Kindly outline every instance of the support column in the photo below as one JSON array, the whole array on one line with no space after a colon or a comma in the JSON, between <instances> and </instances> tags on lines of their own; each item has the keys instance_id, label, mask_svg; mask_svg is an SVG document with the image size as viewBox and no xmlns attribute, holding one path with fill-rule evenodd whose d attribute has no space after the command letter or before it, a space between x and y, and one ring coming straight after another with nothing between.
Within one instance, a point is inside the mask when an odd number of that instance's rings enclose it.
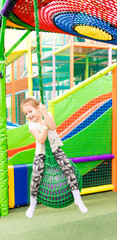
<instances>
[{"instance_id":1,"label":"support column","mask_svg":"<svg viewBox=\"0 0 117 240\"><path fill-rule=\"evenodd\" d=\"M89 58L90 57L86 56L86 71L85 78L86 80L89 76Z\"/></svg>"},{"instance_id":2,"label":"support column","mask_svg":"<svg viewBox=\"0 0 117 240\"><path fill-rule=\"evenodd\" d=\"M33 91L32 76L32 60L31 45L31 33L30 33L27 38L28 52L28 97L34 96L33 95Z\"/></svg>"},{"instance_id":3,"label":"support column","mask_svg":"<svg viewBox=\"0 0 117 240\"><path fill-rule=\"evenodd\" d=\"M55 33L53 33L53 42L52 55L52 59L53 73L53 98L57 97L56 96L56 79L55 66L55 54L54 56L55 48Z\"/></svg>"},{"instance_id":4,"label":"support column","mask_svg":"<svg viewBox=\"0 0 117 240\"><path fill-rule=\"evenodd\" d=\"M74 48L73 41L74 37L72 36L70 36L70 87L71 89L74 85Z\"/></svg>"},{"instance_id":5,"label":"support column","mask_svg":"<svg viewBox=\"0 0 117 240\"><path fill-rule=\"evenodd\" d=\"M109 45L108 54L108 65L109 67L112 63L112 47L113 46ZM107 74L110 75L111 75L111 71Z\"/></svg>"},{"instance_id":6,"label":"support column","mask_svg":"<svg viewBox=\"0 0 117 240\"><path fill-rule=\"evenodd\" d=\"M4 41L6 24L6 18L2 16L1 26L0 31L0 216L4 216L8 215L8 208L9 210L8 201L8 179L7 152L7 143L6 124L6 86L5 80L6 76L5 71L5 66L4 49L5 49L4 45ZM4 5L5 1L6 0L2 0L4 1L1 1L0 10L1 12L1 7Z\"/></svg>"},{"instance_id":7,"label":"support column","mask_svg":"<svg viewBox=\"0 0 117 240\"><path fill-rule=\"evenodd\" d=\"M12 119L13 123L16 123L16 114L15 109L16 111L15 98L15 83L14 70L14 62L12 62Z\"/></svg>"},{"instance_id":8,"label":"support column","mask_svg":"<svg viewBox=\"0 0 117 240\"><path fill-rule=\"evenodd\" d=\"M112 191L116 192L117 190L117 66L112 72L112 99L113 103L112 110L112 154L114 154L114 159L112 159L112 183L114 186L114 190Z\"/></svg>"}]
</instances>

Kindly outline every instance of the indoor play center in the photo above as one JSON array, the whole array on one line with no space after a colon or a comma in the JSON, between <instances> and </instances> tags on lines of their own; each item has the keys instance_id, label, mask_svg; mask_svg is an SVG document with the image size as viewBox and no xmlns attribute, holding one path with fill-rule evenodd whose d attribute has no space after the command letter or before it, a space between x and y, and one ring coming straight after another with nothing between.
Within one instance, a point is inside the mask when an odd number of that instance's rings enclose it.
<instances>
[{"instance_id":1,"label":"indoor play center","mask_svg":"<svg viewBox=\"0 0 117 240\"><path fill-rule=\"evenodd\" d=\"M116 192L117 188L117 94L117 4L116 0L65 0L1 0L0 3L0 111L0 216L8 216L9 209L26 206L30 203L30 182L32 171L32 166L35 153L35 139L29 131L26 119L20 108L22 102L25 98L34 96L38 100L45 104L49 111L53 114L56 124L58 133L63 143L62 148L68 157L73 167L75 174L79 171L82 179L80 185L82 197L93 194L111 191ZM64 176L59 170L54 162L52 155L50 159L45 164L45 170L40 189L40 194L38 197L38 202L52 208L62 208L70 205L74 200ZM50 150L48 140L45 145Z\"/></svg>"}]
</instances>

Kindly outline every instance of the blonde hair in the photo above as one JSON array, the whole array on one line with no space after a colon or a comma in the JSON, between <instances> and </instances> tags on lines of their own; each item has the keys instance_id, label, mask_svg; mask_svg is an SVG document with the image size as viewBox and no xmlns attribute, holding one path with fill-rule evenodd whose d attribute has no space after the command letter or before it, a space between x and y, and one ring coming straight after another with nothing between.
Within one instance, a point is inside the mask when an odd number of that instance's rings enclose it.
<instances>
[{"instance_id":1,"label":"blonde hair","mask_svg":"<svg viewBox=\"0 0 117 240\"><path fill-rule=\"evenodd\" d=\"M36 108L38 105L39 107L40 101L37 100L32 97L29 98L25 99L24 99L21 104L21 109L23 112L23 106L26 105L31 105Z\"/></svg>"}]
</instances>

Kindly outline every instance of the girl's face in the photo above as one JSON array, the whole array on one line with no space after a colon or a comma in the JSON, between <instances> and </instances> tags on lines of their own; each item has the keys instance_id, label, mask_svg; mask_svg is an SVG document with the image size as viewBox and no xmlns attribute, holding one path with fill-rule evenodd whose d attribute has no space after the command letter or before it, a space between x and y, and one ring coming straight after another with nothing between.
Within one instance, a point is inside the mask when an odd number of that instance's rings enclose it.
<instances>
[{"instance_id":1,"label":"girl's face","mask_svg":"<svg viewBox=\"0 0 117 240\"><path fill-rule=\"evenodd\" d=\"M41 114L39 110L39 106L33 107L32 105L26 104L23 106L23 111L26 116L26 118L30 121L37 122L35 121L40 121L41 117Z\"/></svg>"}]
</instances>

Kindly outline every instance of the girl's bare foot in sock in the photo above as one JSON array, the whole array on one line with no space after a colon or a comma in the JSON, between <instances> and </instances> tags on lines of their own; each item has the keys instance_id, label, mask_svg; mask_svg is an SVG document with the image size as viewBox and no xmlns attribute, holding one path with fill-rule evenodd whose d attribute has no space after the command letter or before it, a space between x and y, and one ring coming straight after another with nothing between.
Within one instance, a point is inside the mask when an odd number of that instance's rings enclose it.
<instances>
[{"instance_id":1,"label":"girl's bare foot in sock","mask_svg":"<svg viewBox=\"0 0 117 240\"><path fill-rule=\"evenodd\" d=\"M79 190L74 190L72 191L74 199L74 203L78 206L80 211L83 213L87 213L88 209L87 208L84 204L81 198Z\"/></svg>"},{"instance_id":2,"label":"girl's bare foot in sock","mask_svg":"<svg viewBox=\"0 0 117 240\"><path fill-rule=\"evenodd\" d=\"M30 199L30 205L27 211L26 210L26 215L28 218L32 218L33 217L36 206L37 202L37 197L35 197L31 196Z\"/></svg>"}]
</instances>

